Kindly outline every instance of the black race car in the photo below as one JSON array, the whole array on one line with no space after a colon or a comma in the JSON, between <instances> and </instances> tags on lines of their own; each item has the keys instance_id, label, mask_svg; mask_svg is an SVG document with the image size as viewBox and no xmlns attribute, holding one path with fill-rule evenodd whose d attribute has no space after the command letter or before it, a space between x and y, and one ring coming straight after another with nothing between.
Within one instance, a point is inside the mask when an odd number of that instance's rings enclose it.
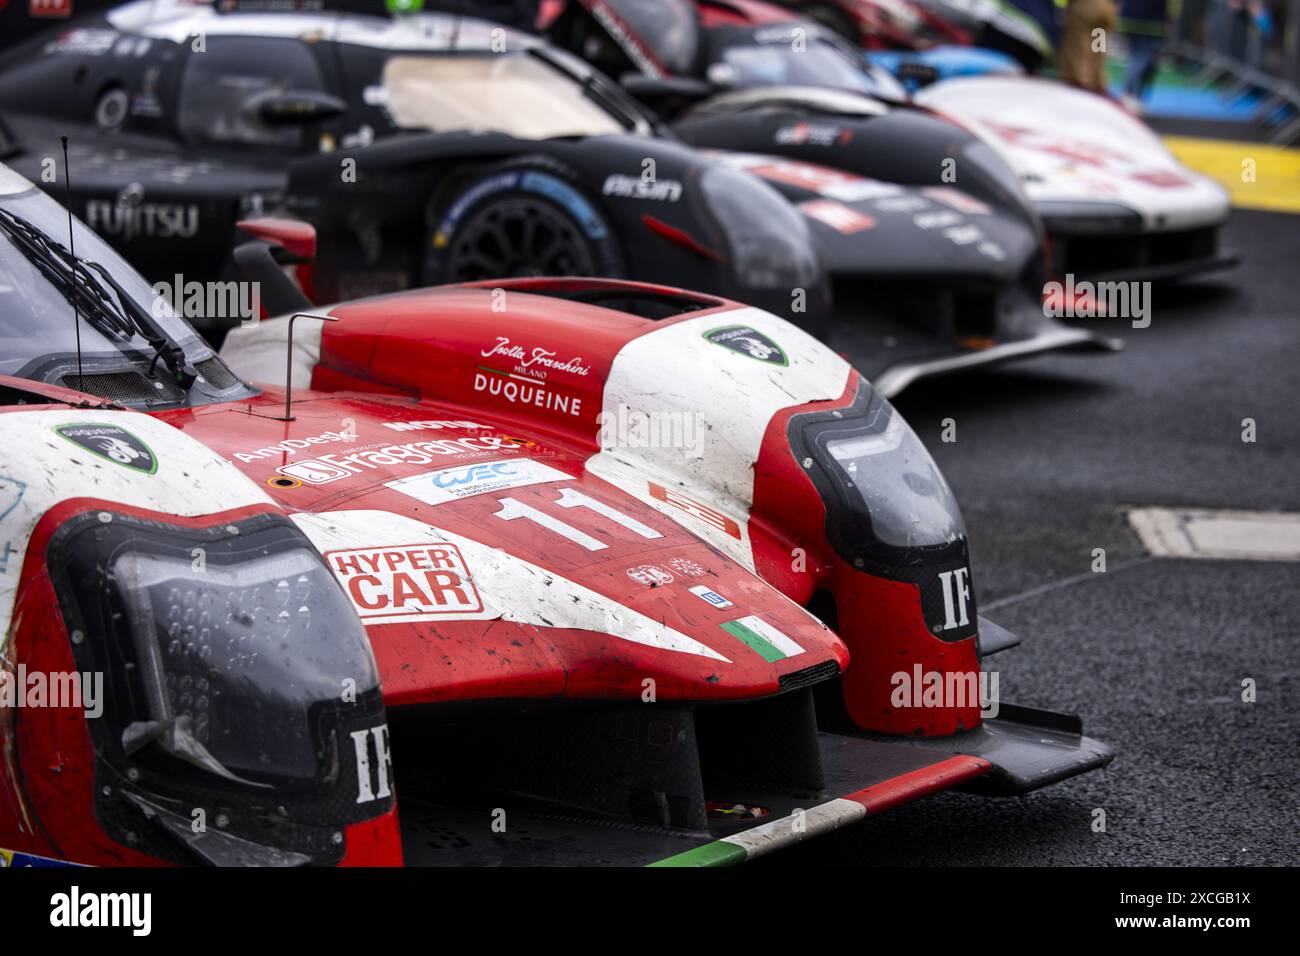
<instances>
[{"instance_id":1,"label":"black race car","mask_svg":"<svg viewBox=\"0 0 1300 956\"><path fill-rule=\"evenodd\" d=\"M61 197L58 137L71 131L70 162L75 210L155 280L178 287L230 277L236 221L276 210L307 220L318 228L320 254L303 283L318 302L441 282L532 275L603 275L677 284L714 292L778 312L848 351L888 395L919 376L1054 348L1097 348L1101 340L1044 317L1033 288L1041 253L1036 221L995 156L964 152L970 183L928 192L769 156L709 153L662 135L645 112L600 73L543 40L461 16L422 14L391 19L340 13L223 12L208 6L141 0L83 22L26 51L0 73L0 111L17 140L6 162ZM954 127L936 121L915 143L932 154L979 145ZM187 314L217 338L231 315Z\"/></svg>"},{"instance_id":2,"label":"black race car","mask_svg":"<svg viewBox=\"0 0 1300 956\"><path fill-rule=\"evenodd\" d=\"M869 64L836 33L793 12L756 0L564 0L546 26L560 45L579 52L673 120L672 130L691 145L777 153L867 177L924 186L942 180L1000 208L1018 201L1033 207L1048 237L1050 280L1073 274L1094 281L1164 281L1234 266L1237 255L1221 247L1220 232L1230 213L1229 196L1218 183L1179 164L1151 130L1112 101L1051 80L1013 76L978 76L931 84L911 98L903 86L881 67Z\"/></svg>"}]
</instances>

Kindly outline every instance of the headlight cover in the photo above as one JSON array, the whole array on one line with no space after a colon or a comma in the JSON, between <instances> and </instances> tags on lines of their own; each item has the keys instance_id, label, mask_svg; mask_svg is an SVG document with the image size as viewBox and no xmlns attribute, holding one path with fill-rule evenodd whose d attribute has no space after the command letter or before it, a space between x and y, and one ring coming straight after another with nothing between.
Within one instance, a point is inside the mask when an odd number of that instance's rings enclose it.
<instances>
[{"instance_id":1,"label":"headlight cover","mask_svg":"<svg viewBox=\"0 0 1300 956\"><path fill-rule=\"evenodd\" d=\"M826 507L826 535L838 554L853 566L875 576L918 585L927 627L944 641L962 640L976 633L976 617L970 577L966 531L957 502L932 457L905 419L863 379L851 407L792 416L787 434L796 459L810 463L806 469Z\"/></svg>"},{"instance_id":2,"label":"headlight cover","mask_svg":"<svg viewBox=\"0 0 1300 956\"><path fill-rule=\"evenodd\" d=\"M746 289L779 290L787 295L794 288L812 289L821 287L823 279L812 236L805 220L780 194L752 176L724 165L708 167L701 178L701 191L708 209L722 229L736 279Z\"/></svg>"},{"instance_id":3,"label":"headlight cover","mask_svg":"<svg viewBox=\"0 0 1300 956\"><path fill-rule=\"evenodd\" d=\"M1137 211L1118 203L1062 200L1043 200L1036 204L1039 213L1048 231L1060 235L1132 235L1143 231L1143 218Z\"/></svg>"},{"instance_id":4,"label":"headlight cover","mask_svg":"<svg viewBox=\"0 0 1300 956\"><path fill-rule=\"evenodd\" d=\"M342 828L392 809L382 695L369 643L352 607L309 540L285 516L268 514L206 528L185 528L102 510L74 517L56 532L49 548L49 564L79 670L104 674L104 714L87 722L96 752L96 813L109 835L125 843L169 859L230 855L253 862L329 863L343 857ZM186 834L196 809L202 809L210 836L200 846ZM380 763L380 786L371 782Z\"/></svg>"}]
</instances>

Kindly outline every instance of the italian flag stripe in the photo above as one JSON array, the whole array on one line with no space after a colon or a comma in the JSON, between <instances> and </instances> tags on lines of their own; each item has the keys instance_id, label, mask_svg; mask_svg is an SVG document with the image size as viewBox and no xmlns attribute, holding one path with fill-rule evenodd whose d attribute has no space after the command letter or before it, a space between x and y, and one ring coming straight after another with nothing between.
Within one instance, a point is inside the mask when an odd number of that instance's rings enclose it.
<instances>
[{"instance_id":1,"label":"italian flag stripe","mask_svg":"<svg viewBox=\"0 0 1300 956\"><path fill-rule=\"evenodd\" d=\"M955 785L988 772L992 766L987 760L961 754L887 780L831 801L757 826L649 864L655 867L718 867L739 864L820 834L854 823L868 816Z\"/></svg>"},{"instance_id":2,"label":"italian flag stripe","mask_svg":"<svg viewBox=\"0 0 1300 956\"><path fill-rule=\"evenodd\" d=\"M750 616L721 624L721 628L740 640L769 662L777 661L803 653L804 649L777 629L756 616Z\"/></svg>"}]
</instances>

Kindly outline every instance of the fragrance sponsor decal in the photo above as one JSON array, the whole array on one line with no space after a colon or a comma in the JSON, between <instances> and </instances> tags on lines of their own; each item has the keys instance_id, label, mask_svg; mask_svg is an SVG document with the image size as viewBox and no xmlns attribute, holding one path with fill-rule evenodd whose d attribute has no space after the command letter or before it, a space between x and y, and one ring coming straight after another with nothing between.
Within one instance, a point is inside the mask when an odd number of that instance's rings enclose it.
<instances>
[{"instance_id":1,"label":"fragrance sponsor decal","mask_svg":"<svg viewBox=\"0 0 1300 956\"><path fill-rule=\"evenodd\" d=\"M389 466L431 464L440 456L496 451L509 445L505 438L494 436L483 436L454 439L443 439L377 447L371 446L349 454L329 454L283 466L275 470L280 474L297 479L307 484L321 484Z\"/></svg>"}]
</instances>

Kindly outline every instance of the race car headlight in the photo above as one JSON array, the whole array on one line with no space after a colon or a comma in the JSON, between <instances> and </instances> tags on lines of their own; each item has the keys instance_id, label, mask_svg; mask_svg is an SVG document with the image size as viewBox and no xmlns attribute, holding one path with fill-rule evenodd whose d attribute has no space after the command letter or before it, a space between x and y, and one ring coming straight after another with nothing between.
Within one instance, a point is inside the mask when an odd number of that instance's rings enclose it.
<instances>
[{"instance_id":1,"label":"race car headlight","mask_svg":"<svg viewBox=\"0 0 1300 956\"><path fill-rule=\"evenodd\" d=\"M1027 221L1037 229L1039 225L1039 214L1029 199L1022 183L1006 160L995 150L986 143L976 140L966 143L956 169L977 175L968 175L963 180L958 172L958 182L961 188L990 199L998 200L1020 211ZM981 178L988 181L981 187L979 182Z\"/></svg>"},{"instance_id":2,"label":"race car headlight","mask_svg":"<svg viewBox=\"0 0 1300 956\"><path fill-rule=\"evenodd\" d=\"M788 291L792 289L817 287L823 280L811 233L804 218L776 191L753 176L718 164L706 170L701 179L701 190L709 211L720 226L736 279L743 288Z\"/></svg>"},{"instance_id":3,"label":"race car headlight","mask_svg":"<svg viewBox=\"0 0 1300 956\"><path fill-rule=\"evenodd\" d=\"M817 488L826 509L826 536L839 555L858 569L879 577L917 585L925 624L944 641L964 640L975 632L974 602L969 584L968 543L960 509L944 477L917 435L892 406L863 379L851 407L792 415L788 435L792 450ZM960 621L950 620L953 598L942 589L957 574L969 599Z\"/></svg>"},{"instance_id":4,"label":"race car headlight","mask_svg":"<svg viewBox=\"0 0 1300 956\"><path fill-rule=\"evenodd\" d=\"M1062 235L1130 235L1140 232L1143 224L1141 214L1127 207L1116 203L1075 201L1042 201L1035 203L1048 231Z\"/></svg>"},{"instance_id":5,"label":"race car headlight","mask_svg":"<svg viewBox=\"0 0 1300 956\"><path fill-rule=\"evenodd\" d=\"M229 834L324 863L343 851L332 838L341 826L385 812L392 800L385 767L383 793L371 802L357 799L360 793L376 794L368 779L361 787L359 765L388 759L385 737L375 757L359 758L353 735L367 737L385 724L376 666L366 637L350 603L310 542L286 517L268 514L207 528L186 528L105 511L82 515L61 527L50 544L50 566L79 670L104 675L103 713L88 723L96 753L97 814L108 829L142 839L141 807L165 818L170 808L188 819L191 807L220 808ZM172 843L161 829L154 834L160 844Z\"/></svg>"}]
</instances>

